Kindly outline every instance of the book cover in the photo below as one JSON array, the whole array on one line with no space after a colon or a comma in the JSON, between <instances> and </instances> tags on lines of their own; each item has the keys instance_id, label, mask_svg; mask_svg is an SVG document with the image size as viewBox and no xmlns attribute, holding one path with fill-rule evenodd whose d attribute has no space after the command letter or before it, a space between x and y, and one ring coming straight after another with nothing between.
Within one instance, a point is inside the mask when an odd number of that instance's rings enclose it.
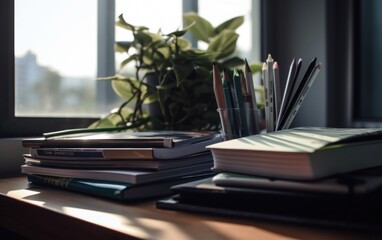
<instances>
[{"instance_id":1,"label":"book cover","mask_svg":"<svg viewBox=\"0 0 382 240\"><path fill-rule=\"evenodd\" d=\"M155 182L148 184L132 184L119 182L99 180L80 179L74 178L69 178L28 174L27 178L30 183L52 187L76 192L86 194L118 200L131 201L139 200L162 196L169 195L171 192L170 188L175 185L209 176L212 174L210 173L202 173L197 175L193 175L162 181Z\"/></svg>"},{"instance_id":2,"label":"book cover","mask_svg":"<svg viewBox=\"0 0 382 240\"><path fill-rule=\"evenodd\" d=\"M333 128L303 127L250 136L227 141L207 146L212 151L214 159L214 168L218 171L223 171L279 178L307 180L312 179L316 179L347 172L382 165L382 160L378 156L382 154L382 128Z\"/></svg>"},{"instance_id":3,"label":"book cover","mask_svg":"<svg viewBox=\"0 0 382 240\"><path fill-rule=\"evenodd\" d=\"M42 147L73 148L81 148L92 147L96 148L101 147L134 147L141 148L139 147L158 148L171 148L175 146L202 141L213 138L216 134L211 132L195 132L173 131L148 131L142 132L122 131L120 132L111 132L81 133L56 136L47 138L43 137L37 138L31 138L23 139L22 143L24 147Z\"/></svg>"},{"instance_id":4,"label":"book cover","mask_svg":"<svg viewBox=\"0 0 382 240\"><path fill-rule=\"evenodd\" d=\"M324 227L341 228L356 230L381 232L382 226L382 210L379 203L382 199L382 192L378 191L370 194L360 196L336 194L317 194L289 191L280 191L269 189L262 189L230 187L217 186L212 182L212 178L208 178L178 185L172 187L175 196L157 201L156 206L161 209L183 211L204 214L209 214L242 219L251 219L275 222L283 222Z\"/></svg>"}]
</instances>

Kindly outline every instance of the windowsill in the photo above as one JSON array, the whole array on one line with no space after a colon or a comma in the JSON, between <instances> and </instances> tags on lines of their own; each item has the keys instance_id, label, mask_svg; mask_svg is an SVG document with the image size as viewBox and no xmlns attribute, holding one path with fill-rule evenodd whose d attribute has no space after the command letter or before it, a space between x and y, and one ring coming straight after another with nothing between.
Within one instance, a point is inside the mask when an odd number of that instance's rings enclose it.
<instances>
[{"instance_id":1,"label":"windowsill","mask_svg":"<svg viewBox=\"0 0 382 240\"><path fill-rule=\"evenodd\" d=\"M23 154L28 153L28 149L22 147L22 138L0 138L0 178L15 176L20 176L21 174L20 166L24 163Z\"/></svg>"}]
</instances>

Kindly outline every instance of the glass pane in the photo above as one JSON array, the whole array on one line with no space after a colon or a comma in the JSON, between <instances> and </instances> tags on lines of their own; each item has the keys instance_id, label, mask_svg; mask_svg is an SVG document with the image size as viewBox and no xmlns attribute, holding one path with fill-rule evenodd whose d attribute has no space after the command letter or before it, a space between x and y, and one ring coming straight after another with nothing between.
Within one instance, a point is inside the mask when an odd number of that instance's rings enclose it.
<instances>
[{"instance_id":1,"label":"glass pane","mask_svg":"<svg viewBox=\"0 0 382 240\"><path fill-rule=\"evenodd\" d=\"M15 110L16 116L90 116L99 115L105 109L98 109L95 102L96 96L97 34L97 0L67 0L63 1L55 0L15 0L15 79L16 103Z\"/></svg>"}]
</instances>

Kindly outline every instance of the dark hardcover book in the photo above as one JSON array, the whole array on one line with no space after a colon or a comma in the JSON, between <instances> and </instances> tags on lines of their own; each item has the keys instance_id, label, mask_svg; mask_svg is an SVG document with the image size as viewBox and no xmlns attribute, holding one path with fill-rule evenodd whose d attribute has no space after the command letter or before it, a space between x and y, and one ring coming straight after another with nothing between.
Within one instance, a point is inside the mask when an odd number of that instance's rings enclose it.
<instances>
[{"instance_id":1,"label":"dark hardcover book","mask_svg":"<svg viewBox=\"0 0 382 240\"><path fill-rule=\"evenodd\" d=\"M215 137L216 133L206 132L195 132L173 131L150 131L142 132L123 131L119 132L112 132L82 133L63 135L51 137L29 138L21 140L24 147L45 147L68 148L104 148L111 147L115 148L122 147L134 147L141 148L139 147L156 148L170 148L181 145L207 140Z\"/></svg>"},{"instance_id":2,"label":"dark hardcover book","mask_svg":"<svg viewBox=\"0 0 382 240\"><path fill-rule=\"evenodd\" d=\"M140 184L153 182L196 174L210 170L212 166L212 161L208 163L197 164L159 171L124 169L84 169L62 168L45 167L25 164L21 166L21 172L27 174L33 174L49 176L53 176L71 178L75 178L99 180L112 181L136 184Z\"/></svg>"},{"instance_id":3,"label":"dark hardcover book","mask_svg":"<svg viewBox=\"0 0 382 240\"><path fill-rule=\"evenodd\" d=\"M127 169L160 171L178 168L200 164L212 164L213 160L210 152L202 152L204 153L195 154L193 155L175 159L103 159L88 159L76 158L68 160L69 159L43 158L37 158L33 157L29 154L24 154L25 163L32 166L49 167L57 168L74 169L104 169L102 170L111 169Z\"/></svg>"},{"instance_id":4,"label":"dark hardcover book","mask_svg":"<svg viewBox=\"0 0 382 240\"><path fill-rule=\"evenodd\" d=\"M218 215L239 218L260 219L270 221L277 221L330 227L343 228L371 231L382 231L382 208L379 206L382 199L382 191L377 191L367 194L358 195L352 194L334 194L312 193L297 191L280 191L272 189L262 189L229 187L217 186L212 182L212 178L200 180L171 187L177 195L167 199L157 201L157 207L163 209L184 211L198 213Z\"/></svg>"},{"instance_id":5,"label":"dark hardcover book","mask_svg":"<svg viewBox=\"0 0 382 240\"><path fill-rule=\"evenodd\" d=\"M294 191L303 192L322 193L345 194L366 194L382 188L382 167L377 167L375 168L371 168L325 178L312 181L298 181L282 179L270 178L256 176L231 173L226 172L224 173L219 173L214 176L212 180L217 186L236 187L242 188L263 189L271 189L283 191Z\"/></svg>"},{"instance_id":6,"label":"dark hardcover book","mask_svg":"<svg viewBox=\"0 0 382 240\"><path fill-rule=\"evenodd\" d=\"M86 194L118 200L131 201L146 199L151 198L168 195L171 193L171 186L198 179L211 175L211 172L207 172L192 176L188 176L162 181L155 182L148 184L133 184L118 182L98 180L81 179L56 177L52 176L46 176L29 174L27 177L29 182L34 184L47 186L76 192Z\"/></svg>"},{"instance_id":7,"label":"dark hardcover book","mask_svg":"<svg viewBox=\"0 0 382 240\"><path fill-rule=\"evenodd\" d=\"M206 146L222 141L221 135L216 135L211 138L205 139L198 139L201 141L192 142L188 142L188 144L184 144L177 145L171 148L153 147L148 146L144 147L128 147L128 143L125 147L111 147L85 148L81 147L77 148L70 148L38 147L34 147L30 148L30 153L32 157L42 159L47 159L51 160L55 159L64 160L78 160L112 159L116 160L139 159L173 159L191 155L198 153L210 151L206 149Z\"/></svg>"}]
</instances>

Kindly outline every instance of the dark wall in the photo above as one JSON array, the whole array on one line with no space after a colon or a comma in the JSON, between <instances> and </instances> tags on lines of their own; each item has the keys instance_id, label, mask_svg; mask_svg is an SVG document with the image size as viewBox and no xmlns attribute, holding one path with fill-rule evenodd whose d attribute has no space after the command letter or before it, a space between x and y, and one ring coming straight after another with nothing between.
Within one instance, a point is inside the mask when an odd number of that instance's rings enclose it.
<instances>
[{"instance_id":1,"label":"dark wall","mask_svg":"<svg viewBox=\"0 0 382 240\"><path fill-rule=\"evenodd\" d=\"M346 30L340 30L349 23L347 23L346 6L349 6L351 1L307 0L266 0L262 2L262 18L264 22L262 33L262 58L264 61L268 53L272 54L273 58L279 62L280 70L280 77L285 83L289 69L290 62L294 58L303 58L302 72L307 67L311 60L315 57L322 63L321 70L316 80L304 101L292 125L293 126L336 126L345 125L346 108L348 103L348 96L346 96L346 86L340 81L344 81L349 76L345 75L347 63L340 62L343 60L347 61L347 47L346 42L348 38Z\"/></svg>"}]
</instances>

